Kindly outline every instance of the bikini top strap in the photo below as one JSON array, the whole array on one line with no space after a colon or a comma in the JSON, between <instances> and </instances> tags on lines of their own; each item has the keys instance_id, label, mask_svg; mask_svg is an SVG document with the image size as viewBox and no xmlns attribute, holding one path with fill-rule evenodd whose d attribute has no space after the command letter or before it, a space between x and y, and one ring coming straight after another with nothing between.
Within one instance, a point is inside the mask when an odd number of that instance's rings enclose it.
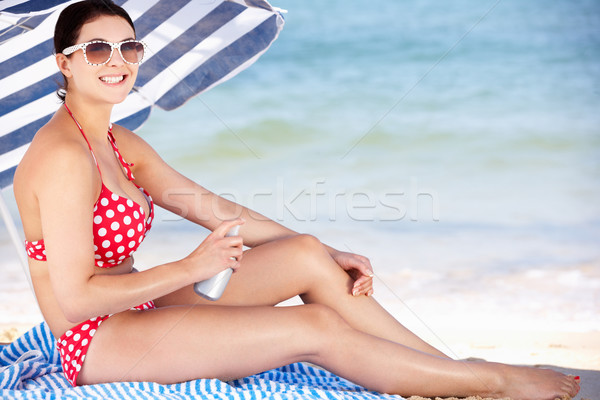
<instances>
[{"instance_id":1,"label":"bikini top strap","mask_svg":"<svg viewBox=\"0 0 600 400\"><path fill-rule=\"evenodd\" d=\"M76 119L66 104L64 102L64 106L68 113L71 117L78 127L87 144L91 154L96 164L96 165L102 179L102 174L100 169L99 164L96 158L90 143L87 138L84 132L82 127Z\"/></svg>"},{"instance_id":2,"label":"bikini top strap","mask_svg":"<svg viewBox=\"0 0 600 400\"><path fill-rule=\"evenodd\" d=\"M134 181L135 179L130 167L134 165L133 163L129 163L125 161L125 160L120 153L117 145L116 140L112 132L112 124L110 124L108 132L108 137L117 158L121 164L127 176L130 181Z\"/></svg>"},{"instance_id":3,"label":"bikini top strap","mask_svg":"<svg viewBox=\"0 0 600 400\"><path fill-rule=\"evenodd\" d=\"M135 178L130 168L134 163L129 163L124 160L118 149L112 130L113 127L110 123L108 131L108 138L114 151L117 158L121 164L128 179L132 182ZM90 143L87 138L81 126L65 103L64 106L67 111L77 125L88 146L96 165L101 177L102 175L99 165L92 148Z\"/></svg>"}]
</instances>

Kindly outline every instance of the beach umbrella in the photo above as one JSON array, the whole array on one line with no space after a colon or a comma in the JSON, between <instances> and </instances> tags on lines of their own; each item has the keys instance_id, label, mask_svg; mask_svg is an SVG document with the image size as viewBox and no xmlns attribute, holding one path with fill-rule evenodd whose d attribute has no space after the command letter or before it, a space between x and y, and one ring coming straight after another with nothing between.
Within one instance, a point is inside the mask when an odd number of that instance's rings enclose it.
<instances>
[{"instance_id":1,"label":"beach umbrella","mask_svg":"<svg viewBox=\"0 0 600 400\"><path fill-rule=\"evenodd\" d=\"M114 107L112 121L133 130L141 126L155 105L168 111L179 107L192 97L231 78L255 62L269 48L285 24L280 11L263 0L118 0L113 1L128 11L135 24L137 37L148 44L147 56L140 68L135 87L124 102ZM21 258L26 263L21 241L1 194L4 188L11 185L16 167L38 129L48 121L60 105L55 92L63 78L55 64L53 53L53 29L61 10L75 1L53 0L2 0L0 4L0 211Z\"/></svg>"}]
</instances>

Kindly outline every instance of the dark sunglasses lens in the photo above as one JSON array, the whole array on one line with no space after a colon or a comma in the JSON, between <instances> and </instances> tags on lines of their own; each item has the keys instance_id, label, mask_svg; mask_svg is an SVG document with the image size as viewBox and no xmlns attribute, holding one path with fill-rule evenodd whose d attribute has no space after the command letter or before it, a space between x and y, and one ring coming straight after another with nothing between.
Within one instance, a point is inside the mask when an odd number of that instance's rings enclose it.
<instances>
[{"instance_id":1,"label":"dark sunglasses lens","mask_svg":"<svg viewBox=\"0 0 600 400\"><path fill-rule=\"evenodd\" d=\"M127 62L132 63L139 63L143 59L144 53L144 47L142 43L135 41L127 42L121 44L120 50L123 57Z\"/></svg>"},{"instance_id":2,"label":"dark sunglasses lens","mask_svg":"<svg viewBox=\"0 0 600 400\"><path fill-rule=\"evenodd\" d=\"M106 43L92 43L86 46L86 55L87 59L90 63L97 64L102 64L106 62L109 58L111 54L111 46Z\"/></svg>"}]
</instances>

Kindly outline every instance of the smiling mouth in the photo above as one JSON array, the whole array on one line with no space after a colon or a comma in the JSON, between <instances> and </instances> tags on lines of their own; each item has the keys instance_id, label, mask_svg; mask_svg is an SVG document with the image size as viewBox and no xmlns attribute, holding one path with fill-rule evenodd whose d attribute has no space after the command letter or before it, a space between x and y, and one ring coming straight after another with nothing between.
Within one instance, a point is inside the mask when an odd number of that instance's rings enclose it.
<instances>
[{"instance_id":1,"label":"smiling mouth","mask_svg":"<svg viewBox=\"0 0 600 400\"><path fill-rule=\"evenodd\" d=\"M104 82L110 84L115 84L119 83L125 79L125 76L123 75L119 76L112 76L100 77L99 79Z\"/></svg>"}]
</instances>

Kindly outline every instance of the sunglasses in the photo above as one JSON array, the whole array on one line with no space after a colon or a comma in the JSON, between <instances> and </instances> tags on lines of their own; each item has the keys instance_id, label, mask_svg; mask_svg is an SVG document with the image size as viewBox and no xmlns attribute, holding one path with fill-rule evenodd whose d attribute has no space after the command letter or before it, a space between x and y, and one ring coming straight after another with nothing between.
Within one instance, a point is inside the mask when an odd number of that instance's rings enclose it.
<instances>
[{"instance_id":1,"label":"sunglasses","mask_svg":"<svg viewBox=\"0 0 600 400\"><path fill-rule=\"evenodd\" d=\"M71 46L64 49L61 53L67 56L82 48L84 54L84 58L87 63L92 66L99 66L108 63L112 56L115 48L119 51L121 57L127 64L141 64L144 58L146 51L146 44L140 40L127 40L117 43L96 40Z\"/></svg>"}]
</instances>

